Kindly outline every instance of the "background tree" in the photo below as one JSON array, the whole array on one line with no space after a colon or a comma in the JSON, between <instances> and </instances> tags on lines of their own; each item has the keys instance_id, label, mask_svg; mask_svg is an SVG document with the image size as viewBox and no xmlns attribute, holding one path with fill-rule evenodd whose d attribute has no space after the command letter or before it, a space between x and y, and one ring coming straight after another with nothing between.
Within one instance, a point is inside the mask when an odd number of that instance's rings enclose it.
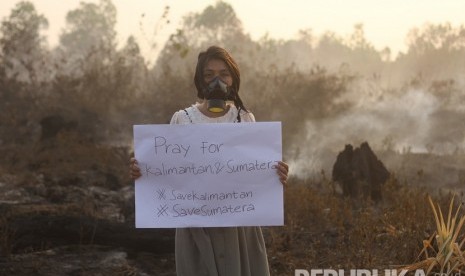
<instances>
[{"instance_id":1,"label":"background tree","mask_svg":"<svg viewBox=\"0 0 465 276\"><path fill-rule=\"evenodd\" d=\"M203 50L212 45L220 45L235 53L235 57L238 59L245 57L240 52L250 50L251 39L248 35L244 34L242 24L231 5L222 1L218 1L214 5L210 5L201 12L188 14L183 20L182 26L176 33L172 35L162 51L156 65L171 70L187 70L192 73L192 66L186 69L184 59L191 60L193 65L195 65L199 51Z\"/></svg>"},{"instance_id":2,"label":"background tree","mask_svg":"<svg viewBox=\"0 0 465 276\"><path fill-rule=\"evenodd\" d=\"M0 119L0 145L2 146L4 159L14 162L20 160L16 145L23 147L35 136L35 129L32 122L37 116L37 110L40 106L41 99L46 96L48 83L51 79L50 74L51 67L48 61L48 51L46 47L45 38L40 32L48 26L48 20L42 15L38 14L33 4L27 1L21 1L16 4L7 18L3 19L0 25L0 108L1 112Z\"/></svg>"},{"instance_id":3,"label":"background tree","mask_svg":"<svg viewBox=\"0 0 465 276\"><path fill-rule=\"evenodd\" d=\"M8 18L1 22L0 29L1 65L7 76L24 82L29 82L36 86L38 82L43 81L47 78L48 71L46 64L47 51L45 44L45 37L39 32L48 27L48 20L42 15L38 14L33 4L28 1L21 1L15 5Z\"/></svg>"},{"instance_id":4,"label":"background tree","mask_svg":"<svg viewBox=\"0 0 465 276\"><path fill-rule=\"evenodd\" d=\"M130 36L127 40L123 48L119 51L117 53L114 65L116 67L114 71L115 73L115 78L118 79L119 84L116 85L119 87L124 86L129 89L133 96L137 96L145 92L147 89L146 85L147 81L147 74L148 72L145 61L141 54L140 48L134 37Z\"/></svg>"},{"instance_id":5,"label":"background tree","mask_svg":"<svg viewBox=\"0 0 465 276\"><path fill-rule=\"evenodd\" d=\"M429 79L460 78L465 69L465 64L463 61L465 58L465 26L453 27L449 22L442 24L426 24L420 28L414 28L410 30L407 36L408 51L400 55L395 63L396 70L392 73L399 72L408 72L407 76L411 78L419 74L424 78Z\"/></svg>"},{"instance_id":6,"label":"background tree","mask_svg":"<svg viewBox=\"0 0 465 276\"><path fill-rule=\"evenodd\" d=\"M100 0L98 4L92 3L81 2L79 7L67 13L66 20L66 25L63 32L60 36L60 45L58 53L61 58L67 64L64 67L66 73L82 73L84 63L89 64L94 63L91 67L100 65L109 64L115 51L116 45L116 33L115 29L116 19L116 8L110 0Z\"/></svg>"},{"instance_id":7,"label":"background tree","mask_svg":"<svg viewBox=\"0 0 465 276\"><path fill-rule=\"evenodd\" d=\"M129 39L129 44L119 52L116 48L116 33L115 28L117 11L111 0L101 0L97 3L91 3L81 2L77 8L68 12L66 18L66 25L60 37L60 44L55 52L58 71L53 87L54 92L57 97L54 111L71 117L75 120L79 120L79 127L86 133L100 140L110 137L116 133L122 133L117 131L120 122L115 118L123 112L123 108L129 103L130 95L139 88L132 87L135 83L134 79L136 74L142 73L143 69L133 70L132 66L140 66L141 59L137 44L133 39Z\"/></svg>"},{"instance_id":8,"label":"background tree","mask_svg":"<svg viewBox=\"0 0 465 276\"><path fill-rule=\"evenodd\" d=\"M115 46L116 31L114 30L116 22L116 8L110 0L100 0L98 4L82 2L78 8L67 13L66 20L66 27L60 37L60 43L68 52L87 54L90 50L94 50L99 48L103 48L107 50L113 50Z\"/></svg>"}]
</instances>

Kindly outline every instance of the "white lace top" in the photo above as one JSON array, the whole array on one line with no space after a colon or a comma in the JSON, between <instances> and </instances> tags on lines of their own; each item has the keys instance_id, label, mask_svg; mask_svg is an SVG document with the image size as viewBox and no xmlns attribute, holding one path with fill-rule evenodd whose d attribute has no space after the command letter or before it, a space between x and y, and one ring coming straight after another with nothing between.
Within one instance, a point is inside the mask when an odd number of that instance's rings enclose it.
<instances>
[{"instance_id":1,"label":"white lace top","mask_svg":"<svg viewBox=\"0 0 465 276\"><path fill-rule=\"evenodd\" d=\"M209 117L204 114L199 110L198 105L193 105L185 109L177 111L173 116L169 124L178 124L215 123L229 123L227 122L238 123L237 119L238 109L233 105L229 105L230 108L226 114L220 117L213 118ZM248 112L241 110L241 122L255 122L254 115L250 112Z\"/></svg>"}]
</instances>

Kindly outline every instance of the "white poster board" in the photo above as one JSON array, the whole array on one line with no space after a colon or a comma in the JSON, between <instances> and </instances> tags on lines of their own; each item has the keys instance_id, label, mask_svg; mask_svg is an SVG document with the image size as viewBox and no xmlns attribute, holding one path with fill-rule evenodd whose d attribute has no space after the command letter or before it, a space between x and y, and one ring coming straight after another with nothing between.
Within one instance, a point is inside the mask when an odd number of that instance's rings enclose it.
<instances>
[{"instance_id":1,"label":"white poster board","mask_svg":"<svg viewBox=\"0 0 465 276\"><path fill-rule=\"evenodd\" d=\"M281 122L261 122L259 123L233 123L170 125L134 125L134 136L135 157L138 161L142 176L135 181L136 228L169 228L202 227L255 226L283 225L284 220L283 201L283 188L275 169L277 161L282 159Z\"/></svg>"}]
</instances>

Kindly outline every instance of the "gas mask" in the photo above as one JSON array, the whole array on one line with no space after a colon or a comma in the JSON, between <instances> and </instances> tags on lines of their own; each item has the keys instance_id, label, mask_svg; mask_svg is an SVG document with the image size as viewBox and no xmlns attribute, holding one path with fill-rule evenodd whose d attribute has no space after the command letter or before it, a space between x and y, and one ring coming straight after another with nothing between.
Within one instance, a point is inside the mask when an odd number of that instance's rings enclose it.
<instances>
[{"instance_id":1,"label":"gas mask","mask_svg":"<svg viewBox=\"0 0 465 276\"><path fill-rule=\"evenodd\" d=\"M232 100L233 95L231 87L228 87L228 85L222 81L219 77L215 77L211 82L207 84L203 91L204 96L207 101L208 107L208 111L216 113L223 112L226 107L226 100Z\"/></svg>"}]
</instances>

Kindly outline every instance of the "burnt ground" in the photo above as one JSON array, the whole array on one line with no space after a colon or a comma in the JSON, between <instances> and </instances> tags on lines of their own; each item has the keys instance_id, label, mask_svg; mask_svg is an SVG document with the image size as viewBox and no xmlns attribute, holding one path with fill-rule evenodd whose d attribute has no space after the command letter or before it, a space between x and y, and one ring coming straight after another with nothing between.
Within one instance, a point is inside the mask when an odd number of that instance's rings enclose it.
<instances>
[{"instance_id":1,"label":"burnt ground","mask_svg":"<svg viewBox=\"0 0 465 276\"><path fill-rule=\"evenodd\" d=\"M59 152L48 151L46 156L37 153L29 162L17 165L20 170L6 166L0 167L0 275L175 275L174 250L174 229L134 229L134 191L132 182L126 176L129 152L112 149L94 149L102 159L85 166L72 163L79 161L79 154L75 154L72 162ZM294 269L319 262L324 268L352 264L351 254L359 260L377 260L387 264L387 258L395 258L406 263L418 249L418 245L431 229L401 232L394 222L372 231L378 231L376 238L391 239L391 226L400 233L409 233L412 242L406 244L405 255L386 255L381 251L368 256L358 256L354 248L347 252L345 248L338 248L339 244L352 244L357 236L361 241L359 246L365 246L367 235L356 231L359 218L352 218L355 222L339 221L343 211L333 214L335 207L324 205L332 201L344 204L339 194L328 195L324 179L304 180L292 178L289 185L299 187L311 187L305 190L290 188L286 193L286 227L264 228L271 268L274 275L291 275ZM410 153L406 155L387 153L379 156L388 168L395 171L398 186L418 187L438 191L436 185L440 186L443 192L463 190L465 179L463 168L464 156L440 156ZM370 220L379 222L380 210L372 213ZM392 235L392 247L399 241L399 236ZM48 155L58 158L57 163L47 159ZM307 196L314 197L309 204ZM308 221L301 220L308 214Z\"/></svg>"}]
</instances>

